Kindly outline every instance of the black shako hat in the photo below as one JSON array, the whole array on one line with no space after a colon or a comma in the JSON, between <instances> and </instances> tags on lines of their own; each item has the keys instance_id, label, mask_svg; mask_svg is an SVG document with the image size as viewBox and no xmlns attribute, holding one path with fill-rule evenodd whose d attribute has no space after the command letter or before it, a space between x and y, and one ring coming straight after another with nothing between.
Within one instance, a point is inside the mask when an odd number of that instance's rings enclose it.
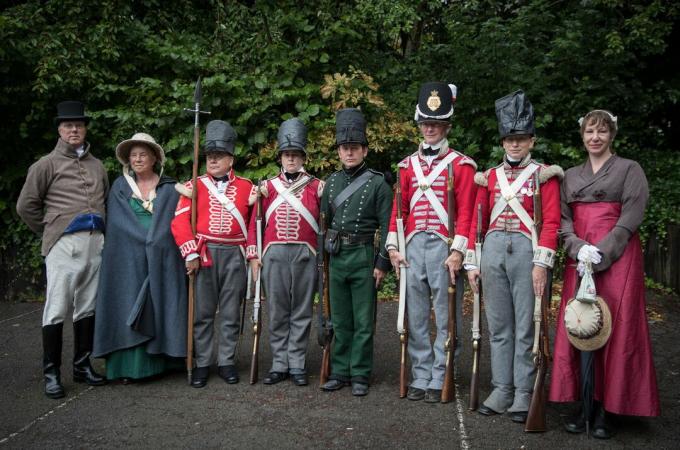
<instances>
[{"instance_id":1,"label":"black shako hat","mask_svg":"<svg viewBox=\"0 0 680 450\"><path fill-rule=\"evenodd\" d=\"M208 122L206 128L206 141L204 147L204 153L209 153L216 152L227 153L233 156L234 154L235 142L237 137L237 133L229 123L221 120L213 120Z\"/></svg>"},{"instance_id":2,"label":"black shako hat","mask_svg":"<svg viewBox=\"0 0 680 450\"><path fill-rule=\"evenodd\" d=\"M307 136L307 130L305 124L298 118L291 118L281 123L279 128L277 137L278 141L278 151L281 152L285 150L299 150L306 154Z\"/></svg>"},{"instance_id":3,"label":"black shako hat","mask_svg":"<svg viewBox=\"0 0 680 450\"><path fill-rule=\"evenodd\" d=\"M418 123L431 121L448 122L453 115L457 94L457 88L455 85L442 82L426 82L421 86L416 107L414 118Z\"/></svg>"},{"instance_id":4,"label":"black shako hat","mask_svg":"<svg viewBox=\"0 0 680 450\"><path fill-rule=\"evenodd\" d=\"M345 108L336 112L336 147L342 144L357 143L367 146L368 144L366 133L366 121L361 111L356 108Z\"/></svg>"},{"instance_id":5,"label":"black shako hat","mask_svg":"<svg viewBox=\"0 0 680 450\"><path fill-rule=\"evenodd\" d=\"M90 120L90 117L85 115L85 104L79 101L62 101L57 106L57 115L54 119L54 123L58 126L62 121L82 121L88 124Z\"/></svg>"},{"instance_id":6,"label":"black shako hat","mask_svg":"<svg viewBox=\"0 0 680 450\"><path fill-rule=\"evenodd\" d=\"M495 106L498 123L499 132L501 139L511 135L535 135L533 106L522 90L518 90L495 101Z\"/></svg>"}]
</instances>

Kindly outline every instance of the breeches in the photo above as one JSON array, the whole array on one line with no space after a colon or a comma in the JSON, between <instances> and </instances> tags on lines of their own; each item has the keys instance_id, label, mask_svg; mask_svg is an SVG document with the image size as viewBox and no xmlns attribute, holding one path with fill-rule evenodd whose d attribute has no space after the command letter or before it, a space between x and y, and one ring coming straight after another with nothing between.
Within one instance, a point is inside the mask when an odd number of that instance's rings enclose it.
<instances>
[{"instance_id":1,"label":"breeches","mask_svg":"<svg viewBox=\"0 0 680 450\"><path fill-rule=\"evenodd\" d=\"M70 305L73 305L73 322L94 314L96 296L104 237L100 231L82 231L61 236L49 252L45 260L47 276L47 291L42 323L43 326L64 323Z\"/></svg>"}]
</instances>

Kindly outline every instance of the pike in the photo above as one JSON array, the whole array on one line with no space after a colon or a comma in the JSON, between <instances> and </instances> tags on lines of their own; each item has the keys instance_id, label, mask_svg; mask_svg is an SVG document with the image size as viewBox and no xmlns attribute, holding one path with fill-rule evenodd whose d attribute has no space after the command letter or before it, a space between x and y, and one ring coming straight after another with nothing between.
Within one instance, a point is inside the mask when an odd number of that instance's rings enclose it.
<instances>
[{"instance_id":1,"label":"pike","mask_svg":"<svg viewBox=\"0 0 680 450\"><path fill-rule=\"evenodd\" d=\"M549 270L544 293L535 296L534 311L534 342L532 351L533 359L537 372L524 432L541 432L546 431L546 392L545 380L550 357L549 344L548 324L549 302L551 298L551 274ZM534 174L534 226L538 237L542 228L542 211L540 185L538 170Z\"/></svg>"},{"instance_id":2,"label":"pike","mask_svg":"<svg viewBox=\"0 0 680 450\"><path fill-rule=\"evenodd\" d=\"M481 281L478 277L477 282L477 292L474 293L473 310L472 335L472 347L473 351L472 364L472 371L470 389L469 410L473 411L477 409L479 404L479 370L481 347L481 308L482 290ZM475 245L475 263L478 268L481 268L482 236L482 206L480 202L477 209L477 225Z\"/></svg>"},{"instance_id":3,"label":"pike","mask_svg":"<svg viewBox=\"0 0 680 450\"><path fill-rule=\"evenodd\" d=\"M253 312L252 316L253 328L253 344L250 371L250 384L255 384L258 379L258 367L259 345L259 340L261 332L261 304L262 292L261 275L262 269L257 271L257 278L255 279L253 303ZM257 190L256 211L256 233L257 255L261 262L262 259L262 234L263 230L262 203L262 190L261 181L259 181Z\"/></svg>"},{"instance_id":4,"label":"pike","mask_svg":"<svg viewBox=\"0 0 680 450\"><path fill-rule=\"evenodd\" d=\"M404 264L401 264L397 273L397 277L399 281L399 301L397 323L397 331L399 335L401 351L400 357L399 394L400 398L406 397L408 386L408 377L406 360L407 356L407 352L408 334L406 318L406 268ZM396 215L397 237L398 252L406 259L406 252L405 235L401 204L402 202L402 195L399 170L397 171L396 192Z\"/></svg>"},{"instance_id":5,"label":"pike","mask_svg":"<svg viewBox=\"0 0 680 450\"><path fill-rule=\"evenodd\" d=\"M320 371L320 386L322 386L327 382L330 375L330 350L334 332L330 316L330 307L328 277L328 255L324 248L324 244L326 229L326 222L325 213L321 211L319 222L319 226L317 258L317 283L319 302L317 309L318 324L317 333L318 342L322 349L322 359Z\"/></svg>"},{"instance_id":6,"label":"pike","mask_svg":"<svg viewBox=\"0 0 680 450\"><path fill-rule=\"evenodd\" d=\"M444 382L441 395L441 402L446 403L451 402L455 397L454 370L454 357L456 345L456 312L455 305L456 297L455 282L449 275L448 298L448 312L447 339L445 344L446 358ZM454 188L453 165L449 164L448 168L447 187L448 213L448 238L449 256L453 250L450 249L455 235L455 211L456 207L455 202Z\"/></svg>"},{"instance_id":7,"label":"pike","mask_svg":"<svg viewBox=\"0 0 680 450\"><path fill-rule=\"evenodd\" d=\"M198 174L200 139L200 114L210 114L210 111L201 111L200 106L202 96L201 81L200 77L196 81L194 96L194 109L184 108L183 111L194 114L194 141L192 175L191 217L191 228L193 236L196 237L197 206L197 191L196 186ZM187 350L186 363L188 383L191 383L193 367L193 331L195 296L195 271L189 275L188 296L187 340Z\"/></svg>"}]
</instances>

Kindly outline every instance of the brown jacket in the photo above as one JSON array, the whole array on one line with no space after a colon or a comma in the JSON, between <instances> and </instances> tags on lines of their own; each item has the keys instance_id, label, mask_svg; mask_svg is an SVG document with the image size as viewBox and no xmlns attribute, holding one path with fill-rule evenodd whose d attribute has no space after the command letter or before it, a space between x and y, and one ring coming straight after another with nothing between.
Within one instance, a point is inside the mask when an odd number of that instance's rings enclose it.
<instances>
[{"instance_id":1,"label":"brown jacket","mask_svg":"<svg viewBox=\"0 0 680 450\"><path fill-rule=\"evenodd\" d=\"M30 229L42 236L41 255L46 256L71 222L78 214L93 213L105 218L105 200L109 185L107 175L101 161L90 154L90 145L86 142L84 154L78 157L73 146L60 139L53 151L36 162L29 169L28 174L17 203L17 212Z\"/></svg>"}]
</instances>

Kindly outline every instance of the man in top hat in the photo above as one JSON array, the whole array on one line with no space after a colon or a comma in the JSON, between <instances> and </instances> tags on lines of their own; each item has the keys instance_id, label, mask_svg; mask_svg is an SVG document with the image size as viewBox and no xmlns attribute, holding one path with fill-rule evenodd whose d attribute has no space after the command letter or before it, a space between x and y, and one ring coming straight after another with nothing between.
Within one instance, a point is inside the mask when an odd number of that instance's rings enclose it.
<instances>
[{"instance_id":1,"label":"man in top hat","mask_svg":"<svg viewBox=\"0 0 680 450\"><path fill-rule=\"evenodd\" d=\"M329 176L322 196L321 211L325 214L328 227L325 242L330 255L329 279L330 305L334 334L329 381L321 388L326 391L335 391L351 383L353 396L367 395L373 360L373 324L376 305L376 290L390 266L389 259L384 248L392 202L392 191L381 173L368 168L365 161L368 151L365 120L360 110L349 108L336 112L336 146L343 169ZM377 255L374 249L374 235L379 228L381 237Z\"/></svg>"},{"instance_id":2,"label":"man in top hat","mask_svg":"<svg viewBox=\"0 0 680 450\"><path fill-rule=\"evenodd\" d=\"M73 305L74 348L73 369L73 381L102 386L106 380L94 371L90 362L93 340L95 303L102 249L104 240L105 200L109 185L107 175L101 161L91 154L90 144L85 141L89 120L83 103L76 101L66 101L57 104L57 115L54 120L59 136L55 149L31 166L17 203L17 212L30 229L42 236L41 254L45 257L47 280L47 292L42 322L43 350L43 367L46 397L61 399L65 394L60 375L63 325L70 305Z\"/></svg>"},{"instance_id":3,"label":"man in top hat","mask_svg":"<svg viewBox=\"0 0 680 450\"><path fill-rule=\"evenodd\" d=\"M479 413L487 416L509 412L511 420L518 423L525 423L530 403L535 373L532 352L534 337L534 299L544 293L547 280L547 270L553 266L557 244L557 233L560 222L560 179L564 174L558 166L547 166L532 160L530 152L535 142L534 118L533 107L521 89L496 101L499 132L505 155L501 164L474 177L479 186L475 202L482 207L482 232L486 233L481 258L481 268L475 266L474 240L477 230L476 220L471 224L465 265L472 288L477 291L476 279L481 275L484 288L485 309L489 331L493 391L478 409ZM542 227L538 234L534 221L535 208L534 195L540 188Z\"/></svg>"},{"instance_id":4,"label":"man in top hat","mask_svg":"<svg viewBox=\"0 0 680 450\"><path fill-rule=\"evenodd\" d=\"M440 402L445 372L446 357L445 346L448 330L448 292L449 280L456 282L456 329L461 330L462 302L465 281L456 275L461 269L467 244L475 191L474 176L476 165L472 159L450 148L447 138L456 98L456 87L442 82L428 82L421 86L415 115L422 137L418 150L398 163L402 195L402 204L393 206L387 246L392 264L397 270L402 263L406 266L407 281L408 351L412 366L412 379L406 397L415 401L424 399L430 403ZM400 208L405 226L406 258L398 251L396 229L396 208ZM448 204L447 187L449 168L452 166L455 208ZM434 311L437 332L433 347L430 339L430 297ZM454 240L449 242L449 214L455 214Z\"/></svg>"},{"instance_id":5,"label":"man in top hat","mask_svg":"<svg viewBox=\"0 0 680 450\"><path fill-rule=\"evenodd\" d=\"M255 197L255 189L249 180L235 175L233 168L236 133L229 123L214 119L207 124L204 151L206 158L207 173L197 178L197 186L192 186L191 181L177 187L181 195L171 227L175 240L186 263L188 274L197 272L195 293L194 344L196 367L192 373L191 387L200 388L206 386L210 367L213 362L215 315L218 310L217 327L218 333L218 375L230 384L238 383L239 377L234 361L239 329L239 305L246 292L246 272L245 255L247 232L250 209ZM191 201L192 189L197 189L196 212L196 236L191 231Z\"/></svg>"},{"instance_id":6,"label":"man in top hat","mask_svg":"<svg viewBox=\"0 0 680 450\"><path fill-rule=\"evenodd\" d=\"M304 168L306 157L307 131L303 122L296 117L282 122L278 132L278 150L282 169L279 175L266 181L261 187L264 222L262 255L257 255L256 236L256 216L252 214L248 238L247 254L254 279L262 266L262 280L268 299L270 345L273 359L270 372L264 379L264 384L275 384L291 376L293 383L298 386L308 385L305 359L312 317L312 303L316 285L316 244L319 228L318 219L323 182L307 173Z\"/></svg>"}]
</instances>

